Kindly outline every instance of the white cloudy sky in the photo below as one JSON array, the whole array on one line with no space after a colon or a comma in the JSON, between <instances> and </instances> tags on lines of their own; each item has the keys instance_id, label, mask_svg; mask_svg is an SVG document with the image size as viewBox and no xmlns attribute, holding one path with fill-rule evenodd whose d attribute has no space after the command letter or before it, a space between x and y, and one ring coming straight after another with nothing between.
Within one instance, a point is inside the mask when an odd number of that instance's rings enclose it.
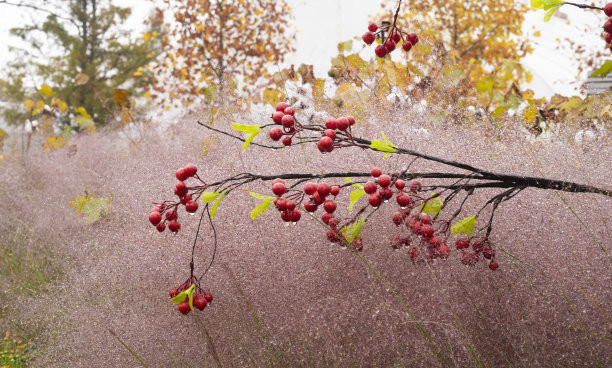
<instances>
[{"instance_id":1,"label":"white cloudy sky","mask_svg":"<svg viewBox=\"0 0 612 368\"><path fill-rule=\"evenodd\" d=\"M296 52L287 58L287 64L314 64L316 75L324 76L330 66L330 58L337 53L337 43L362 34L365 30L369 16L379 11L379 0L288 0L293 10L294 26L297 31ZM535 52L524 60L524 64L531 70L535 77L531 86L538 95L550 96L554 91L564 94L575 94L575 66L571 64L568 53L554 50L556 39L568 35L574 35L576 41L582 42L593 47L605 47L597 31L587 34L576 30L583 26L603 24L605 17L574 8L564 7L563 11L573 23L567 25L567 19L556 17L546 24L542 23L543 11L539 11L529 14L524 28L526 32L533 32L535 27L540 30L542 35L538 40ZM30 22L31 11L23 8L0 5L0 66L6 63L11 57L8 51L8 46L17 44L17 40L9 36L9 28ZM138 28L151 3L146 0L122 0L114 3L134 7L134 14L128 26Z\"/></svg>"}]
</instances>

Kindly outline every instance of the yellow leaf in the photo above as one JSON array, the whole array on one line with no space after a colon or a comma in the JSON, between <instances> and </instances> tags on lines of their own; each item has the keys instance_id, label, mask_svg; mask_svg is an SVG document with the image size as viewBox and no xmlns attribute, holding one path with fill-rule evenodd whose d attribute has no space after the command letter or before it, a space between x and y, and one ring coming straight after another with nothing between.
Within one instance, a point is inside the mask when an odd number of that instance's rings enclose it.
<instances>
[{"instance_id":1,"label":"yellow leaf","mask_svg":"<svg viewBox=\"0 0 612 368\"><path fill-rule=\"evenodd\" d=\"M144 33L143 36L144 41L148 41L152 38L151 34L147 33Z\"/></svg>"},{"instance_id":2,"label":"yellow leaf","mask_svg":"<svg viewBox=\"0 0 612 368\"><path fill-rule=\"evenodd\" d=\"M133 122L133 115L130 109L129 109L125 107L121 109L121 121L123 125L127 125Z\"/></svg>"},{"instance_id":3,"label":"yellow leaf","mask_svg":"<svg viewBox=\"0 0 612 368\"><path fill-rule=\"evenodd\" d=\"M130 107L130 103L129 98L132 94L130 92L124 89L115 89L113 93L113 99L118 106L123 107Z\"/></svg>"},{"instance_id":4,"label":"yellow leaf","mask_svg":"<svg viewBox=\"0 0 612 368\"><path fill-rule=\"evenodd\" d=\"M64 102L60 100L58 100L57 104L60 109L62 112L66 112L66 111L68 107L68 105Z\"/></svg>"},{"instance_id":5,"label":"yellow leaf","mask_svg":"<svg viewBox=\"0 0 612 368\"><path fill-rule=\"evenodd\" d=\"M28 112L32 110L34 106L34 102L30 99L26 99L24 102L24 106Z\"/></svg>"},{"instance_id":6,"label":"yellow leaf","mask_svg":"<svg viewBox=\"0 0 612 368\"><path fill-rule=\"evenodd\" d=\"M43 94L46 96L52 96L55 94L50 86L46 85L42 85L38 92Z\"/></svg>"},{"instance_id":7,"label":"yellow leaf","mask_svg":"<svg viewBox=\"0 0 612 368\"><path fill-rule=\"evenodd\" d=\"M269 104L274 107L277 105L284 96L283 92L277 89L270 88L266 88L263 93L263 102Z\"/></svg>"},{"instance_id":8,"label":"yellow leaf","mask_svg":"<svg viewBox=\"0 0 612 368\"><path fill-rule=\"evenodd\" d=\"M524 110L523 115L528 122L531 123L534 121L537 115L537 111L535 107L531 106L530 106Z\"/></svg>"},{"instance_id":9,"label":"yellow leaf","mask_svg":"<svg viewBox=\"0 0 612 368\"><path fill-rule=\"evenodd\" d=\"M146 98L150 98L151 96L150 92L148 91L144 93L144 97Z\"/></svg>"},{"instance_id":10,"label":"yellow leaf","mask_svg":"<svg viewBox=\"0 0 612 368\"><path fill-rule=\"evenodd\" d=\"M82 116L88 119L93 120L93 118L89 115L84 107L80 107L76 109L76 112L80 114Z\"/></svg>"},{"instance_id":11,"label":"yellow leaf","mask_svg":"<svg viewBox=\"0 0 612 368\"><path fill-rule=\"evenodd\" d=\"M78 73L74 80L75 85L77 86L86 84L89 80L89 76L86 74L81 72L79 73Z\"/></svg>"}]
</instances>

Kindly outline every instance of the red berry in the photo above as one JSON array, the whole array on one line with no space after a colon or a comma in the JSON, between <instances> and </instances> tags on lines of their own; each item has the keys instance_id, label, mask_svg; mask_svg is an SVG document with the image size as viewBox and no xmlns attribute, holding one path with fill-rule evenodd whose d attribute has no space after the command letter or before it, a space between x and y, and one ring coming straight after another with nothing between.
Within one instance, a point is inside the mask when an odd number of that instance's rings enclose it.
<instances>
[{"instance_id":1,"label":"red berry","mask_svg":"<svg viewBox=\"0 0 612 368\"><path fill-rule=\"evenodd\" d=\"M175 191L177 192L182 191L187 189L186 185L183 181L179 181L176 185L175 187Z\"/></svg>"},{"instance_id":2,"label":"red berry","mask_svg":"<svg viewBox=\"0 0 612 368\"><path fill-rule=\"evenodd\" d=\"M177 215L175 211L171 209L166 212L166 219L169 221L173 220L177 218Z\"/></svg>"},{"instance_id":3,"label":"red berry","mask_svg":"<svg viewBox=\"0 0 612 368\"><path fill-rule=\"evenodd\" d=\"M382 200L381 196L377 193L374 193L369 196L369 201L370 205L374 207L378 207L382 202Z\"/></svg>"},{"instance_id":4,"label":"red berry","mask_svg":"<svg viewBox=\"0 0 612 368\"><path fill-rule=\"evenodd\" d=\"M331 186L330 194L335 197L336 196L339 194L340 188L337 186Z\"/></svg>"},{"instance_id":5,"label":"red berry","mask_svg":"<svg viewBox=\"0 0 612 368\"><path fill-rule=\"evenodd\" d=\"M412 196L411 198L408 194L401 192L403 193L398 194L396 198L396 200L399 206L403 208L409 207L412 202Z\"/></svg>"},{"instance_id":6,"label":"red berry","mask_svg":"<svg viewBox=\"0 0 612 368\"><path fill-rule=\"evenodd\" d=\"M277 198L274 202L278 210L282 212L283 210L284 212L287 208L287 202L285 199L281 198Z\"/></svg>"},{"instance_id":7,"label":"red berry","mask_svg":"<svg viewBox=\"0 0 612 368\"><path fill-rule=\"evenodd\" d=\"M420 221L424 224L431 224L432 220L431 216L428 215L423 213L423 214L420 215Z\"/></svg>"},{"instance_id":8,"label":"red berry","mask_svg":"<svg viewBox=\"0 0 612 368\"><path fill-rule=\"evenodd\" d=\"M336 202L333 200L326 200L324 203L324 210L329 213L333 213L336 210L337 206Z\"/></svg>"},{"instance_id":9,"label":"red berry","mask_svg":"<svg viewBox=\"0 0 612 368\"><path fill-rule=\"evenodd\" d=\"M149 221L154 225L160 224L162 217L160 213L156 211L152 211L149 216Z\"/></svg>"},{"instance_id":10,"label":"red berry","mask_svg":"<svg viewBox=\"0 0 612 368\"><path fill-rule=\"evenodd\" d=\"M412 46L413 46L411 42L407 41L406 41L402 43L402 46L403 50L407 52L411 50Z\"/></svg>"},{"instance_id":11,"label":"red berry","mask_svg":"<svg viewBox=\"0 0 612 368\"><path fill-rule=\"evenodd\" d=\"M183 187L183 188L179 190L178 188L176 189L175 190L175 194L180 198L184 197L188 193L188 189L185 187Z\"/></svg>"},{"instance_id":12,"label":"red berry","mask_svg":"<svg viewBox=\"0 0 612 368\"><path fill-rule=\"evenodd\" d=\"M378 188L377 184L372 181L367 181L369 182L366 182L363 188L364 191L368 194L372 194L376 192Z\"/></svg>"},{"instance_id":13,"label":"red berry","mask_svg":"<svg viewBox=\"0 0 612 368\"><path fill-rule=\"evenodd\" d=\"M168 226L169 230L176 233L177 232L178 232L181 226L179 222L175 220L173 220L169 222Z\"/></svg>"},{"instance_id":14,"label":"red berry","mask_svg":"<svg viewBox=\"0 0 612 368\"><path fill-rule=\"evenodd\" d=\"M364 33L362 37L362 39L367 45L371 45L374 41L375 40L375 36L372 32L368 31L369 32Z\"/></svg>"},{"instance_id":15,"label":"red berry","mask_svg":"<svg viewBox=\"0 0 612 368\"><path fill-rule=\"evenodd\" d=\"M192 164L188 164L184 169L185 173L189 176L187 177L192 177L196 175L197 171L197 167Z\"/></svg>"},{"instance_id":16,"label":"red berry","mask_svg":"<svg viewBox=\"0 0 612 368\"><path fill-rule=\"evenodd\" d=\"M612 42L612 33L606 33L605 36L605 41L607 44L611 44Z\"/></svg>"},{"instance_id":17,"label":"red berry","mask_svg":"<svg viewBox=\"0 0 612 368\"><path fill-rule=\"evenodd\" d=\"M291 107L287 107L283 112L284 112L284 114L293 116L295 112L294 111Z\"/></svg>"},{"instance_id":18,"label":"red berry","mask_svg":"<svg viewBox=\"0 0 612 368\"><path fill-rule=\"evenodd\" d=\"M332 216L329 220L328 224L332 229L336 229L339 224L339 220L337 218L333 217Z\"/></svg>"},{"instance_id":19,"label":"red berry","mask_svg":"<svg viewBox=\"0 0 612 368\"><path fill-rule=\"evenodd\" d=\"M276 107L276 111L278 111L283 112L289 105L287 103L283 102L279 102Z\"/></svg>"},{"instance_id":20,"label":"red berry","mask_svg":"<svg viewBox=\"0 0 612 368\"><path fill-rule=\"evenodd\" d=\"M484 258L489 259L493 258L495 255L495 250L489 247L485 247L483 250L483 254Z\"/></svg>"},{"instance_id":21,"label":"red berry","mask_svg":"<svg viewBox=\"0 0 612 368\"><path fill-rule=\"evenodd\" d=\"M318 205L322 204L325 200L325 198L318 193L320 192L315 192L312 196L312 198L315 204Z\"/></svg>"},{"instance_id":22,"label":"red berry","mask_svg":"<svg viewBox=\"0 0 612 368\"><path fill-rule=\"evenodd\" d=\"M368 26L368 30L371 32L376 32L378 30L378 26L374 23L370 23Z\"/></svg>"},{"instance_id":23,"label":"red berry","mask_svg":"<svg viewBox=\"0 0 612 368\"><path fill-rule=\"evenodd\" d=\"M171 289L169 293L170 298L172 298L176 297L179 293L177 289Z\"/></svg>"},{"instance_id":24,"label":"red berry","mask_svg":"<svg viewBox=\"0 0 612 368\"><path fill-rule=\"evenodd\" d=\"M409 249L409 252L411 259L415 260L416 259L420 256L420 250L414 246Z\"/></svg>"},{"instance_id":25,"label":"red berry","mask_svg":"<svg viewBox=\"0 0 612 368\"><path fill-rule=\"evenodd\" d=\"M166 226L164 223L160 222L161 223L157 224L156 228L159 232L163 232L165 230Z\"/></svg>"},{"instance_id":26,"label":"red berry","mask_svg":"<svg viewBox=\"0 0 612 368\"><path fill-rule=\"evenodd\" d=\"M349 126L351 126L355 124L356 122L355 118L352 116L348 116L346 117L349 122Z\"/></svg>"},{"instance_id":27,"label":"red berry","mask_svg":"<svg viewBox=\"0 0 612 368\"><path fill-rule=\"evenodd\" d=\"M460 238L462 239L458 239L455 244L457 249L465 249L469 248L469 240L466 238Z\"/></svg>"},{"instance_id":28,"label":"red berry","mask_svg":"<svg viewBox=\"0 0 612 368\"><path fill-rule=\"evenodd\" d=\"M484 242L481 240L475 240L472 246L475 252L479 252L483 250L484 246Z\"/></svg>"},{"instance_id":29,"label":"red berry","mask_svg":"<svg viewBox=\"0 0 612 368\"><path fill-rule=\"evenodd\" d=\"M376 167L371 170L371 176L376 178L382 175L382 170L380 168Z\"/></svg>"},{"instance_id":30,"label":"red berry","mask_svg":"<svg viewBox=\"0 0 612 368\"><path fill-rule=\"evenodd\" d=\"M611 3L607 3L604 7L604 12L608 17L612 17L612 1Z\"/></svg>"},{"instance_id":31,"label":"red berry","mask_svg":"<svg viewBox=\"0 0 612 368\"><path fill-rule=\"evenodd\" d=\"M293 126L295 121L292 115L284 115L281 120L282 126L288 128Z\"/></svg>"},{"instance_id":32,"label":"red berry","mask_svg":"<svg viewBox=\"0 0 612 368\"><path fill-rule=\"evenodd\" d=\"M326 234L327 237L330 242L339 242L341 238L340 237L341 235L336 231L332 230L328 230Z\"/></svg>"},{"instance_id":33,"label":"red berry","mask_svg":"<svg viewBox=\"0 0 612 368\"><path fill-rule=\"evenodd\" d=\"M404 221L404 215L400 212L394 212L392 216L392 220L396 226L397 226L401 225Z\"/></svg>"},{"instance_id":34,"label":"red berry","mask_svg":"<svg viewBox=\"0 0 612 368\"><path fill-rule=\"evenodd\" d=\"M289 222L290 220L289 215L289 211L285 211L287 210L281 212L281 219L285 222Z\"/></svg>"},{"instance_id":35,"label":"red berry","mask_svg":"<svg viewBox=\"0 0 612 368\"><path fill-rule=\"evenodd\" d=\"M330 129L335 130L337 127L337 123L336 119L332 118L330 118L326 120L325 125L327 129Z\"/></svg>"},{"instance_id":36,"label":"red berry","mask_svg":"<svg viewBox=\"0 0 612 368\"><path fill-rule=\"evenodd\" d=\"M384 46L389 54L390 53L396 48L396 44L393 40L389 39L388 38L384 45Z\"/></svg>"},{"instance_id":37,"label":"red berry","mask_svg":"<svg viewBox=\"0 0 612 368\"><path fill-rule=\"evenodd\" d=\"M185 206L187 212L192 213L196 212L198 209L198 204L194 201L188 201Z\"/></svg>"},{"instance_id":38,"label":"red berry","mask_svg":"<svg viewBox=\"0 0 612 368\"><path fill-rule=\"evenodd\" d=\"M191 310L189 303L190 302L184 301L180 303L179 302L178 308L179 312L185 315L189 313Z\"/></svg>"},{"instance_id":39,"label":"red berry","mask_svg":"<svg viewBox=\"0 0 612 368\"><path fill-rule=\"evenodd\" d=\"M342 117L338 119L337 120L337 129L343 131L345 131L349 126L349 122L347 118L343 117Z\"/></svg>"},{"instance_id":40,"label":"red berry","mask_svg":"<svg viewBox=\"0 0 612 368\"><path fill-rule=\"evenodd\" d=\"M321 218L322 222L328 225L329 225L330 220L333 218L333 215L327 212L326 212L322 214Z\"/></svg>"},{"instance_id":41,"label":"red berry","mask_svg":"<svg viewBox=\"0 0 612 368\"><path fill-rule=\"evenodd\" d=\"M317 144L317 149L318 147L319 151L323 153L330 152L333 150L333 141L329 136L325 136L321 138Z\"/></svg>"},{"instance_id":42,"label":"red berry","mask_svg":"<svg viewBox=\"0 0 612 368\"><path fill-rule=\"evenodd\" d=\"M334 130L330 129L326 129L324 133L324 136L329 137L332 141L336 139L336 134Z\"/></svg>"},{"instance_id":43,"label":"red berry","mask_svg":"<svg viewBox=\"0 0 612 368\"><path fill-rule=\"evenodd\" d=\"M291 211L293 211L296 207L296 203L293 201L289 200L285 200L285 202L286 210Z\"/></svg>"},{"instance_id":44,"label":"red berry","mask_svg":"<svg viewBox=\"0 0 612 368\"><path fill-rule=\"evenodd\" d=\"M391 183L391 177L385 174L384 175L380 175L378 178L378 185L379 185L384 188L389 187Z\"/></svg>"},{"instance_id":45,"label":"red berry","mask_svg":"<svg viewBox=\"0 0 612 368\"><path fill-rule=\"evenodd\" d=\"M412 180L409 184L410 191L414 193L420 192L422 189L422 184L420 181L416 180Z\"/></svg>"},{"instance_id":46,"label":"red berry","mask_svg":"<svg viewBox=\"0 0 612 368\"><path fill-rule=\"evenodd\" d=\"M274 128L272 128L269 133L270 138L274 141L276 141L280 140L283 134L282 130L280 128L276 127Z\"/></svg>"},{"instance_id":47,"label":"red berry","mask_svg":"<svg viewBox=\"0 0 612 368\"><path fill-rule=\"evenodd\" d=\"M438 248L438 252L440 256L440 257L444 259L447 258L450 253L450 249L445 245L441 245L439 249Z\"/></svg>"},{"instance_id":48,"label":"red berry","mask_svg":"<svg viewBox=\"0 0 612 368\"><path fill-rule=\"evenodd\" d=\"M284 183L279 182L272 185L272 190L275 195L280 196L284 194L286 189Z\"/></svg>"},{"instance_id":49,"label":"red berry","mask_svg":"<svg viewBox=\"0 0 612 368\"><path fill-rule=\"evenodd\" d=\"M176 170L176 177L179 181L183 181L187 179L188 177L187 173L185 171L183 168Z\"/></svg>"},{"instance_id":50,"label":"red berry","mask_svg":"<svg viewBox=\"0 0 612 368\"><path fill-rule=\"evenodd\" d=\"M375 53L378 57L382 58L386 56L387 52L387 50L385 46L381 44L382 45L378 45L375 49Z\"/></svg>"},{"instance_id":51,"label":"red berry","mask_svg":"<svg viewBox=\"0 0 612 368\"><path fill-rule=\"evenodd\" d=\"M612 19L608 19L604 24L604 26L603 27L606 32L611 33L612 33Z\"/></svg>"},{"instance_id":52,"label":"red berry","mask_svg":"<svg viewBox=\"0 0 612 368\"><path fill-rule=\"evenodd\" d=\"M384 201L385 199L385 201L391 198L392 198L393 194L392 190L389 188L382 188L379 190L379 194Z\"/></svg>"},{"instance_id":53,"label":"red berry","mask_svg":"<svg viewBox=\"0 0 612 368\"><path fill-rule=\"evenodd\" d=\"M399 43L399 42L401 38L400 34L396 31L393 31L391 38L395 44Z\"/></svg>"},{"instance_id":54,"label":"red berry","mask_svg":"<svg viewBox=\"0 0 612 368\"><path fill-rule=\"evenodd\" d=\"M326 197L330 194L331 190L331 188L328 183L322 182L320 183L319 183L317 187L317 191L321 197L325 198Z\"/></svg>"},{"instance_id":55,"label":"red berry","mask_svg":"<svg viewBox=\"0 0 612 368\"><path fill-rule=\"evenodd\" d=\"M277 178L273 180L272 183L273 185L277 183L280 183L285 184L283 180L279 178Z\"/></svg>"},{"instance_id":56,"label":"red berry","mask_svg":"<svg viewBox=\"0 0 612 368\"><path fill-rule=\"evenodd\" d=\"M403 242L403 241L399 236L395 236L391 238L390 243L392 248L394 249L398 249L402 246Z\"/></svg>"},{"instance_id":57,"label":"red berry","mask_svg":"<svg viewBox=\"0 0 612 368\"><path fill-rule=\"evenodd\" d=\"M203 310L204 310L207 305L207 302L204 296L195 296L193 302L194 307L202 311Z\"/></svg>"},{"instance_id":58,"label":"red berry","mask_svg":"<svg viewBox=\"0 0 612 368\"><path fill-rule=\"evenodd\" d=\"M407 35L407 39L412 45L416 45L419 41L417 34L413 33L411 33Z\"/></svg>"},{"instance_id":59,"label":"red berry","mask_svg":"<svg viewBox=\"0 0 612 368\"><path fill-rule=\"evenodd\" d=\"M287 136L285 136L282 140L282 144L285 146L291 146L292 142L291 137Z\"/></svg>"},{"instance_id":60,"label":"red berry","mask_svg":"<svg viewBox=\"0 0 612 368\"><path fill-rule=\"evenodd\" d=\"M282 119L284 115L285 114L281 111L277 111L273 113L272 117L273 121L277 124L281 124Z\"/></svg>"},{"instance_id":61,"label":"red berry","mask_svg":"<svg viewBox=\"0 0 612 368\"><path fill-rule=\"evenodd\" d=\"M306 211L311 212L311 213L316 211L318 208L318 206L309 200L304 203L304 209L305 207Z\"/></svg>"},{"instance_id":62,"label":"red berry","mask_svg":"<svg viewBox=\"0 0 612 368\"><path fill-rule=\"evenodd\" d=\"M212 302L213 298L213 295L210 293L205 293L204 296L205 300L209 303Z\"/></svg>"},{"instance_id":63,"label":"red berry","mask_svg":"<svg viewBox=\"0 0 612 368\"><path fill-rule=\"evenodd\" d=\"M290 221L294 223L299 221L301 217L301 213L299 210L295 209L291 211L289 211L288 216Z\"/></svg>"},{"instance_id":64,"label":"red berry","mask_svg":"<svg viewBox=\"0 0 612 368\"><path fill-rule=\"evenodd\" d=\"M495 271L499 266L497 262L495 261L493 261L489 263L489 268L493 271Z\"/></svg>"},{"instance_id":65,"label":"red berry","mask_svg":"<svg viewBox=\"0 0 612 368\"><path fill-rule=\"evenodd\" d=\"M397 179L394 184L396 188L400 191L404 189L405 185L405 181L401 179Z\"/></svg>"},{"instance_id":66,"label":"red berry","mask_svg":"<svg viewBox=\"0 0 612 368\"><path fill-rule=\"evenodd\" d=\"M305 184L304 185L304 190L305 194L310 195L314 194L317 190L317 186L315 183L309 182Z\"/></svg>"},{"instance_id":67,"label":"red berry","mask_svg":"<svg viewBox=\"0 0 612 368\"><path fill-rule=\"evenodd\" d=\"M430 245L436 248L441 246L442 244L442 243L441 239L437 236L432 236L428 241Z\"/></svg>"},{"instance_id":68,"label":"red berry","mask_svg":"<svg viewBox=\"0 0 612 368\"><path fill-rule=\"evenodd\" d=\"M186 205L188 202L192 200L192 196L189 194L187 194L181 198L180 201L181 204Z\"/></svg>"},{"instance_id":69,"label":"red berry","mask_svg":"<svg viewBox=\"0 0 612 368\"><path fill-rule=\"evenodd\" d=\"M434 232L434 230L432 226L424 224L421 228L421 233L424 237L429 238L433 236Z\"/></svg>"}]
</instances>

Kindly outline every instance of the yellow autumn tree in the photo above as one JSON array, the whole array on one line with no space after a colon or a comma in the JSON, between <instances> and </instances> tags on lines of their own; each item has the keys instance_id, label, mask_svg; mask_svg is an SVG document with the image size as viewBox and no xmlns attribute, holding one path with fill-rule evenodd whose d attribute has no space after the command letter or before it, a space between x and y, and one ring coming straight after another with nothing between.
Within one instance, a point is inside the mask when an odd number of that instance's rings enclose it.
<instances>
[{"instance_id":1,"label":"yellow autumn tree","mask_svg":"<svg viewBox=\"0 0 612 368\"><path fill-rule=\"evenodd\" d=\"M156 14L151 20L154 25L160 25L165 31L161 36L162 53L158 63L154 68L157 75L153 96L159 96L164 104L167 101L180 101L185 107L197 101L213 100L219 93L238 89L248 94L254 92L272 76L267 68L283 62L285 53L292 51L291 42L293 34L289 24L290 10L285 0L163 0L163 6L156 8Z\"/></svg>"},{"instance_id":2,"label":"yellow autumn tree","mask_svg":"<svg viewBox=\"0 0 612 368\"><path fill-rule=\"evenodd\" d=\"M404 29L418 34L421 41L409 53L410 62L425 75L433 79L439 76L443 72L449 73L448 65L457 66L463 75L463 83L459 83L462 95L472 95L476 92L492 95L492 91L506 92L530 77L521 67L519 60L532 50L527 38L523 37L521 29L525 14L528 8L524 1L467 0L421 0L416 2L403 2L397 22ZM381 5L385 11L378 16L380 20L390 20L398 5L398 0L384 0ZM477 90L472 87L481 82Z\"/></svg>"}]
</instances>

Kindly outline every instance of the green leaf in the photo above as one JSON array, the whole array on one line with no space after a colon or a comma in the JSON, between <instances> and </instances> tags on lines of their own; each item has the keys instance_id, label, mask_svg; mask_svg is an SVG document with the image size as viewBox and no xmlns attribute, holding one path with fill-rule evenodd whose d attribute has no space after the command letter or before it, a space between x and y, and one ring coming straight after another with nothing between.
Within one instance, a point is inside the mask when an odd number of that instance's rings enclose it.
<instances>
[{"instance_id":1,"label":"green leaf","mask_svg":"<svg viewBox=\"0 0 612 368\"><path fill-rule=\"evenodd\" d=\"M215 215L221 201L226 197L227 193L228 192L223 192L223 194L217 199L212 208L210 214L211 219L214 219Z\"/></svg>"},{"instance_id":2,"label":"green leaf","mask_svg":"<svg viewBox=\"0 0 612 368\"><path fill-rule=\"evenodd\" d=\"M554 7L559 7L565 4L563 0L531 0L531 5L532 9L539 9L548 10Z\"/></svg>"},{"instance_id":3,"label":"green leaf","mask_svg":"<svg viewBox=\"0 0 612 368\"><path fill-rule=\"evenodd\" d=\"M76 213L83 216L87 224L90 224L96 222L103 218L108 217L112 201L112 195L109 197L96 197L88 193L86 196L78 196L72 201L68 203L75 208Z\"/></svg>"},{"instance_id":4,"label":"green leaf","mask_svg":"<svg viewBox=\"0 0 612 368\"><path fill-rule=\"evenodd\" d=\"M365 217L364 217L350 225L339 230L344 234L344 235L346 239L350 244L353 240L358 239L363 227L367 220Z\"/></svg>"},{"instance_id":5,"label":"green leaf","mask_svg":"<svg viewBox=\"0 0 612 368\"><path fill-rule=\"evenodd\" d=\"M263 131L263 129L259 129L254 133L249 136L245 142L243 146L243 152L246 151L247 147L251 144L252 140L262 131Z\"/></svg>"},{"instance_id":6,"label":"green leaf","mask_svg":"<svg viewBox=\"0 0 612 368\"><path fill-rule=\"evenodd\" d=\"M262 200L264 202L255 207L251 212L251 219L254 220L261 214L265 214L270 205L273 203L276 198L277 197L266 196L258 194L253 192L249 192L249 194L255 198Z\"/></svg>"},{"instance_id":7,"label":"green leaf","mask_svg":"<svg viewBox=\"0 0 612 368\"><path fill-rule=\"evenodd\" d=\"M612 60L606 60L603 65L592 74L591 77L602 77L602 78L609 74L612 70Z\"/></svg>"},{"instance_id":8,"label":"green leaf","mask_svg":"<svg viewBox=\"0 0 612 368\"><path fill-rule=\"evenodd\" d=\"M215 201L220 195L226 193L224 192L203 192L201 196L201 200L206 203L209 203Z\"/></svg>"},{"instance_id":9,"label":"green leaf","mask_svg":"<svg viewBox=\"0 0 612 368\"><path fill-rule=\"evenodd\" d=\"M185 297L189 297L189 301L190 309L193 309L193 296L195 289L195 284L192 284L189 289L183 291L176 296L170 299L175 304L179 304L185 300Z\"/></svg>"},{"instance_id":10,"label":"green leaf","mask_svg":"<svg viewBox=\"0 0 612 368\"><path fill-rule=\"evenodd\" d=\"M435 215L439 213L440 212L443 205L443 201L438 197L436 197L429 200L425 203L420 205L420 211L424 213L430 213ZM433 196L435 193L431 195Z\"/></svg>"},{"instance_id":11,"label":"green leaf","mask_svg":"<svg viewBox=\"0 0 612 368\"><path fill-rule=\"evenodd\" d=\"M248 125L236 123L232 123L232 128L238 131L243 132L247 134L253 134L257 132L261 127L257 125Z\"/></svg>"},{"instance_id":12,"label":"green leaf","mask_svg":"<svg viewBox=\"0 0 612 368\"><path fill-rule=\"evenodd\" d=\"M453 235L464 233L469 235L467 236L471 236L473 232L476 223L477 217L478 216L474 215L466 218L458 222L452 226L451 226L450 230Z\"/></svg>"},{"instance_id":13,"label":"green leaf","mask_svg":"<svg viewBox=\"0 0 612 368\"><path fill-rule=\"evenodd\" d=\"M90 129L95 126L93 120L87 118L81 115L80 115L75 118L75 122L79 127L81 130L85 130Z\"/></svg>"},{"instance_id":14,"label":"green leaf","mask_svg":"<svg viewBox=\"0 0 612 368\"><path fill-rule=\"evenodd\" d=\"M556 6L556 7L551 8L546 12L544 17L543 20L544 22L548 22L552 17L555 12L560 8L560 6Z\"/></svg>"},{"instance_id":15,"label":"green leaf","mask_svg":"<svg viewBox=\"0 0 612 368\"><path fill-rule=\"evenodd\" d=\"M361 189L363 189L363 186L359 184L353 183L355 182L351 179L347 177L344 177L344 180L348 183L352 183L351 186Z\"/></svg>"},{"instance_id":16,"label":"green leaf","mask_svg":"<svg viewBox=\"0 0 612 368\"><path fill-rule=\"evenodd\" d=\"M370 147L379 151L390 153L398 152L398 151L395 145L391 143L384 133L381 130L381 134L384 140L384 142L380 140L376 139L372 140ZM388 158L390 155L385 154L382 158Z\"/></svg>"},{"instance_id":17,"label":"green leaf","mask_svg":"<svg viewBox=\"0 0 612 368\"><path fill-rule=\"evenodd\" d=\"M359 199L365 195L367 193L362 189L356 189L351 192L350 197L349 212L353 209Z\"/></svg>"}]
</instances>

